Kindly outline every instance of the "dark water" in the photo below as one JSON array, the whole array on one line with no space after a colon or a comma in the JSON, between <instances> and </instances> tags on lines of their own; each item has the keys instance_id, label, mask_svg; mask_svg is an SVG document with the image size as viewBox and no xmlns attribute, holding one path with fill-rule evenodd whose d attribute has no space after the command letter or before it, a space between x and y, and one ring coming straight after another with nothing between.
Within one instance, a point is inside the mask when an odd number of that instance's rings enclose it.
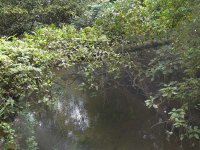
<instances>
[{"instance_id":1,"label":"dark water","mask_svg":"<svg viewBox=\"0 0 200 150\"><path fill-rule=\"evenodd\" d=\"M64 78L63 76L59 76L57 81L55 82L54 89L58 98L58 100L52 108L51 110L42 106L35 111L27 113L29 120L18 126L24 126L24 134L32 133L36 136L36 140L38 144L39 150L191 150L190 145L182 147L175 137L171 140L167 140L166 135L164 132L162 125L155 125L159 119L152 110L147 109L144 105L144 98L138 95L133 93L126 89L121 87L117 88L111 88L104 91L104 93L96 93L95 97L93 92L82 92L76 89L78 83L69 84ZM31 121L34 122L34 127L30 127Z\"/></svg>"}]
</instances>

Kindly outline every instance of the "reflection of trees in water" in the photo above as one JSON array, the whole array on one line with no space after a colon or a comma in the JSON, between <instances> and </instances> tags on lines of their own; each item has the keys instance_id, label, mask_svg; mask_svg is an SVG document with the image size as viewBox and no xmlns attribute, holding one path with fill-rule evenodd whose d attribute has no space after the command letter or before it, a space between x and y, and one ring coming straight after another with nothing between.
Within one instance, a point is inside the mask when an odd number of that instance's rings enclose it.
<instances>
[{"instance_id":1,"label":"reflection of trees in water","mask_svg":"<svg viewBox=\"0 0 200 150\"><path fill-rule=\"evenodd\" d=\"M93 98L87 98L86 109L87 107L88 116L90 120L90 125L88 129L83 134L79 134L79 145L86 146L88 150L136 150L180 150L180 148L176 142L167 142L165 139L165 134L162 132L163 128L159 126L152 128L151 127L158 120L154 117L154 113L146 108L143 103L144 98L137 95L131 93L125 89L116 89L107 90L107 94L102 96L99 95ZM106 101L103 99L106 98Z\"/></svg>"},{"instance_id":2,"label":"reflection of trees in water","mask_svg":"<svg viewBox=\"0 0 200 150\"><path fill-rule=\"evenodd\" d=\"M89 99L87 103L88 113L90 120L90 128L87 129L84 134L80 134L80 143L86 143L90 145L92 149L102 150L100 149L109 150L113 149L118 150L125 149L123 150L137 149L150 150L149 148L153 146L149 137L149 141L144 141L142 138L144 133L151 134L147 127L151 126L151 120L148 120L152 114L145 108L141 102L141 97L130 94L127 90L117 89L113 89L107 92L109 93L103 98L107 97L105 103L102 96ZM134 105L137 103L139 106Z\"/></svg>"},{"instance_id":3,"label":"reflection of trees in water","mask_svg":"<svg viewBox=\"0 0 200 150\"><path fill-rule=\"evenodd\" d=\"M59 100L54 106L52 110L45 108L40 108L39 110L45 109L34 114L38 123L36 130L37 140L41 150L46 150L54 148L58 150L115 150L170 150L179 150L176 143L167 143L163 135L159 132L159 128L150 128L156 121L153 113L144 106L143 101L143 97L131 93L125 89L115 89L115 88L105 91L104 95L98 94L94 97L90 97L90 91L84 94L79 91L75 90L74 84L70 86L62 82L62 84L55 85L54 90Z\"/></svg>"},{"instance_id":4,"label":"reflection of trees in water","mask_svg":"<svg viewBox=\"0 0 200 150\"><path fill-rule=\"evenodd\" d=\"M46 111L41 115L39 115L38 120L40 120L40 123L37 129L37 135L40 146L44 149L48 149L49 147L53 146L58 149L66 149L66 148L71 150L76 140L76 136L75 133L78 132L82 132L88 125L88 120L86 110L85 111L83 100L84 102L83 96L78 93L74 92L71 88L64 86L58 86L59 90L55 87L54 88L55 91L60 91L57 94L58 100L52 110L48 110ZM47 141L45 137L49 137L48 138L50 142Z\"/></svg>"}]
</instances>

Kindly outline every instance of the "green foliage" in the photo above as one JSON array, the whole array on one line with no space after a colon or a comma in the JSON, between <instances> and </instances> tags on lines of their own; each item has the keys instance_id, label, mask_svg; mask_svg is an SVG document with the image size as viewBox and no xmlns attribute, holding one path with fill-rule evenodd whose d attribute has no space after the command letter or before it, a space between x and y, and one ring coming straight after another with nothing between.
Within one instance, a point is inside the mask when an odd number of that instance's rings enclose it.
<instances>
[{"instance_id":1,"label":"green foliage","mask_svg":"<svg viewBox=\"0 0 200 150\"><path fill-rule=\"evenodd\" d=\"M188 131L188 135L190 139L194 138L198 140L199 140L200 132L200 130L198 126L193 126L195 127L189 127Z\"/></svg>"},{"instance_id":2,"label":"green foliage","mask_svg":"<svg viewBox=\"0 0 200 150\"><path fill-rule=\"evenodd\" d=\"M17 145L15 139L16 137L15 130L13 130L11 125L10 124L5 122L1 122L0 125L0 138L5 138L3 139L5 144L4 147L6 149L13 149L17 147Z\"/></svg>"},{"instance_id":3,"label":"green foliage","mask_svg":"<svg viewBox=\"0 0 200 150\"><path fill-rule=\"evenodd\" d=\"M185 1L179 0L174 1L162 0L154 0L156 1L148 0L143 1L139 0L131 1L133 0L119 0L112 3L108 2L98 4L98 13L95 18L95 25L101 26L106 34L111 38L117 40L125 39L134 42L138 43L153 39L157 39L162 37L166 37L166 33L167 34L180 24L181 20L189 19L191 14L191 8L192 2L188 0L183 0Z\"/></svg>"},{"instance_id":4,"label":"green foliage","mask_svg":"<svg viewBox=\"0 0 200 150\"><path fill-rule=\"evenodd\" d=\"M176 0L172 1L168 0L144 0L144 4L147 8L149 14L151 14L150 19L154 22L152 22L158 31L159 30L166 30L170 29L170 30L176 27L180 24L181 21L187 20L190 16L191 10L191 6L193 2L192 0Z\"/></svg>"},{"instance_id":5,"label":"green foliage","mask_svg":"<svg viewBox=\"0 0 200 150\"><path fill-rule=\"evenodd\" d=\"M127 55L122 56L114 51L111 44L106 35L102 34L100 29L93 27L87 27L83 29L79 30L75 29L72 25L66 25L61 28L57 28L54 26L41 28L35 31L35 35L26 35L25 41L38 48L46 49L46 50L59 53L62 57L60 59L60 66L70 67L77 66L77 75L80 74L85 81L86 79L88 84L89 82L90 88L94 88L99 89L104 87L105 83L114 78L118 78L120 73L120 69L126 69L132 66L128 65L124 68L124 63L127 63L127 60L130 60ZM131 64L131 61L128 63Z\"/></svg>"},{"instance_id":6,"label":"green foliage","mask_svg":"<svg viewBox=\"0 0 200 150\"><path fill-rule=\"evenodd\" d=\"M53 55L37 49L29 47L21 41L17 41L9 42L3 39L1 39L0 44L1 42L0 51L0 58L1 68L0 66L1 71L0 75L1 85L1 99L6 101L8 103L3 103L9 105L7 106L12 106L16 104L12 100L18 99L24 97L24 96L29 93L25 93L28 88L30 91L30 93L34 91L39 91L41 87L42 88L47 86L46 81L50 75L47 70L49 63L52 59ZM45 82L42 82L43 78ZM15 83L17 82L18 84Z\"/></svg>"},{"instance_id":7,"label":"green foliage","mask_svg":"<svg viewBox=\"0 0 200 150\"><path fill-rule=\"evenodd\" d=\"M122 38L128 38L134 40L141 40L145 38L145 34L152 29L151 28L148 23L147 19L147 15L145 13L145 8L143 7L141 2L137 0L136 1L126 0L119 0L113 3L109 3L101 6L103 7L102 11L98 16L98 17L96 21L96 25L101 26L106 34L111 38L118 38L115 40L119 40ZM105 7L103 6L108 5Z\"/></svg>"},{"instance_id":8,"label":"green foliage","mask_svg":"<svg viewBox=\"0 0 200 150\"><path fill-rule=\"evenodd\" d=\"M199 130L197 126L199 126L198 113L197 109L198 109L197 105L200 103L199 94L200 87L199 72L199 36L199 17L199 13L197 10L199 5L195 6L191 5L189 1L183 1L184 6L189 6L186 13L190 12L187 18L183 17L184 20L180 20L176 26L176 30L173 34L173 44L169 47L165 47L162 51L158 51L156 57L151 61L150 65L151 69L149 69L147 74L155 81L162 82L158 93L153 96L154 100L154 103L162 103L166 102L171 103L175 102L178 104L174 106L171 104L174 108L169 110L169 121L172 122L172 126L179 129L181 133L180 139L183 140L183 138L199 139ZM178 16L185 15L184 12L178 13L175 11ZM179 11L183 8L176 9ZM169 7L176 8L171 6Z\"/></svg>"},{"instance_id":9,"label":"green foliage","mask_svg":"<svg viewBox=\"0 0 200 150\"><path fill-rule=\"evenodd\" d=\"M22 41L15 39L11 42L4 39L0 39L0 99L0 118L1 124L8 126L8 123L14 119L14 116L22 110L26 108L32 103L37 103L38 100L43 99L44 96L50 98L49 90L51 83L52 74L49 67L55 63L54 59L56 55L45 51L41 51L40 49L34 48L27 44ZM6 133L9 132L8 136L9 138L10 134L9 128L4 128L6 126L2 126L3 128L2 133Z\"/></svg>"},{"instance_id":10,"label":"green foliage","mask_svg":"<svg viewBox=\"0 0 200 150\"><path fill-rule=\"evenodd\" d=\"M150 96L150 98L149 99L145 101L146 106L149 108L153 107L155 102L155 97Z\"/></svg>"},{"instance_id":11,"label":"green foliage","mask_svg":"<svg viewBox=\"0 0 200 150\"><path fill-rule=\"evenodd\" d=\"M199 128L195 122L191 121L192 116L195 115L196 106L200 104L199 96L200 84L199 76L200 68L200 49L199 36L200 32L199 4L195 6L199 0L177 0L173 1L165 0L120 0L112 2L107 1L91 3L89 10L83 15L83 11L90 0L78 3L80 1L44 0L39 1L29 0L23 0L19 1L11 0L2 0L0 3L0 35L7 35L20 34L26 31L32 31L31 34L26 33L23 39L10 38L12 42L5 39L0 39L0 118L3 124L9 122L13 116L31 104L31 102L48 104L50 97L49 90L52 80L52 74L50 70L53 67L64 67L68 69L73 68L75 77L80 76L84 85L96 90L99 90L109 85L121 84L115 79L122 79L122 75L126 75L134 88L138 88L150 97L146 102L146 106L159 109L160 105L167 102L172 105L168 113L168 121L172 123L172 133L174 128L179 129L181 133L180 136L181 140L186 137L199 139ZM34 138L30 137L27 142L33 143L32 149L37 146L34 142ZM160 40L164 45L151 46L153 42L159 42ZM65 25L62 23L71 23L72 19L76 27L71 25ZM39 24L44 24L33 31L31 29ZM176 107L171 103L177 102ZM43 25L52 23L55 25ZM34 99L30 98L34 95Z\"/></svg>"},{"instance_id":12,"label":"green foliage","mask_svg":"<svg viewBox=\"0 0 200 150\"><path fill-rule=\"evenodd\" d=\"M16 1L10 0L4 1L4 0L0 2L0 35L13 35L18 34L18 35L22 34L26 31L30 31L33 30L33 27L40 24L55 24L58 26L63 23L70 23L72 19L76 16L81 16L79 15L83 13L84 7L86 4L87 6L88 1L84 2L77 0L36 0L24 0Z\"/></svg>"},{"instance_id":13,"label":"green foliage","mask_svg":"<svg viewBox=\"0 0 200 150\"><path fill-rule=\"evenodd\" d=\"M33 137L28 138L26 142L27 142L28 148L27 150L38 150L38 145L36 141L36 137L35 136L31 136Z\"/></svg>"},{"instance_id":14,"label":"green foliage","mask_svg":"<svg viewBox=\"0 0 200 150\"><path fill-rule=\"evenodd\" d=\"M170 116L170 121L174 122L173 123L173 125L175 128L186 127L187 126L186 121L184 118L185 118L185 116L186 112L182 109L177 109L173 108L169 114Z\"/></svg>"}]
</instances>

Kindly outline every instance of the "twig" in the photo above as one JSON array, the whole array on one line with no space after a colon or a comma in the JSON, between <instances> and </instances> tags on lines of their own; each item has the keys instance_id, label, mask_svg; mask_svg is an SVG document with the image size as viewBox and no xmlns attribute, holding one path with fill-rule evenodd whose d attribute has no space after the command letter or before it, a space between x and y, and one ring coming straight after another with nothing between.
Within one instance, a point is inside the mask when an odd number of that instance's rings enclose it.
<instances>
[{"instance_id":1,"label":"twig","mask_svg":"<svg viewBox=\"0 0 200 150\"><path fill-rule=\"evenodd\" d=\"M158 125L169 122L167 121L163 121L165 122L159 122L155 124L152 126L150 127L153 128Z\"/></svg>"}]
</instances>

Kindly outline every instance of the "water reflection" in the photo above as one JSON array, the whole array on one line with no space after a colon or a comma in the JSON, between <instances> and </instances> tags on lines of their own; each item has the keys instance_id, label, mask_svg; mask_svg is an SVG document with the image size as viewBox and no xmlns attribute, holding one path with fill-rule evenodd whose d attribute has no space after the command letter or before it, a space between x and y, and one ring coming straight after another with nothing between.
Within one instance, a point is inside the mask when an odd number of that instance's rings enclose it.
<instances>
[{"instance_id":1,"label":"water reflection","mask_svg":"<svg viewBox=\"0 0 200 150\"><path fill-rule=\"evenodd\" d=\"M45 108L45 111L33 113L32 117L34 117L37 121L35 132L36 138L39 145L39 149L42 150L192 150L187 147L184 149L180 145L176 140L167 141L164 133L162 127L158 126L151 128L158 120L153 112L145 107L143 102L143 97L138 96L137 94L133 94L128 90L124 88L115 88L107 90L103 94L99 94L94 97L90 96L90 92L81 92L76 89L77 85L75 83L69 86L68 82L59 78L55 83L53 91L54 90L58 98L57 102L51 110Z\"/></svg>"}]
</instances>

